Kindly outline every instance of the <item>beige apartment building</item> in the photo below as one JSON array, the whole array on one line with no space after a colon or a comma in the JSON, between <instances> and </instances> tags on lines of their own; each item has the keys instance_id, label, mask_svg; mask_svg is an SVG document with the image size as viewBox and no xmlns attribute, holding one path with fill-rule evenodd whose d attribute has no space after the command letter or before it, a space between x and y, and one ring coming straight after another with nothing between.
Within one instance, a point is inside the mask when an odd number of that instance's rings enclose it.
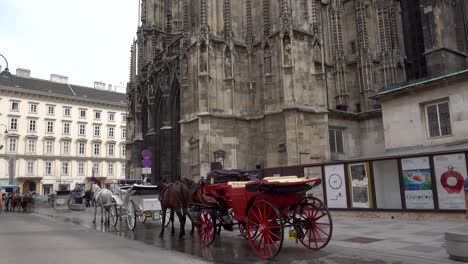
<instances>
[{"instance_id":1,"label":"beige apartment building","mask_svg":"<svg viewBox=\"0 0 468 264\"><path fill-rule=\"evenodd\" d=\"M112 180L125 178L125 161L126 111L125 94L115 92L113 88L97 81L94 88L85 87L69 84L66 76L52 74L50 80L31 78L29 70L17 69L16 75L0 74L0 185L13 184L19 185L22 192L35 191L41 194L48 194L59 189L72 189L78 184L86 187L93 179L103 184Z\"/></svg>"}]
</instances>

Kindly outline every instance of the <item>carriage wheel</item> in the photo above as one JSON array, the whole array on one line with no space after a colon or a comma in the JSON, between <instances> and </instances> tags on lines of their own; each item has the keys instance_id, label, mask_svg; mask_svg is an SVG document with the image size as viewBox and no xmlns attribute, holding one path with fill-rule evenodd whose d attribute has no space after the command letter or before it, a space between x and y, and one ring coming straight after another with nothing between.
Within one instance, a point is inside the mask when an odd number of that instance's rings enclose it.
<instances>
[{"instance_id":1,"label":"carriage wheel","mask_svg":"<svg viewBox=\"0 0 468 264\"><path fill-rule=\"evenodd\" d=\"M247 239L247 231L246 224L244 223L238 223L238 227L242 237L246 239Z\"/></svg>"},{"instance_id":2,"label":"carriage wheel","mask_svg":"<svg viewBox=\"0 0 468 264\"><path fill-rule=\"evenodd\" d=\"M298 240L307 248L315 250L321 249L327 245L331 239L333 227L331 216L327 208L322 201L314 197L296 205L293 220L297 234Z\"/></svg>"},{"instance_id":3,"label":"carriage wheel","mask_svg":"<svg viewBox=\"0 0 468 264\"><path fill-rule=\"evenodd\" d=\"M136 226L136 214L135 205L133 201L129 201L128 205L127 206L127 223L130 230L134 230Z\"/></svg>"},{"instance_id":4,"label":"carriage wheel","mask_svg":"<svg viewBox=\"0 0 468 264\"><path fill-rule=\"evenodd\" d=\"M216 231L216 220L210 212L206 210L203 210L198 214L196 226L197 224L197 233L202 246L206 246L206 247L212 244L214 240Z\"/></svg>"},{"instance_id":5,"label":"carriage wheel","mask_svg":"<svg viewBox=\"0 0 468 264\"><path fill-rule=\"evenodd\" d=\"M270 259L276 256L281 249L284 236L283 224L280 212L276 207L266 200L258 200L253 204L248 213L247 232L247 236L252 247L258 256L265 259Z\"/></svg>"},{"instance_id":6,"label":"carriage wheel","mask_svg":"<svg viewBox=\"0 0 468 264\"><path fill-rule=\"evenodd\" d=\"M143 211L143 214L138 216L138 218L141 223L145 223L147 219L147 217L144 213Z\"/></svg>"},{"instance_id":7,"label":"carriage wheel","mask_svg":"<svg viewBox=\"0 0 468 264\"><path fill-rule=\"evenodd\" d=\"M110 217L110 223L112 226L116 226L118 222L119 217L118 213L117 206L116 204L111 204L109 209Z\"/></svg>"}]
</instances>

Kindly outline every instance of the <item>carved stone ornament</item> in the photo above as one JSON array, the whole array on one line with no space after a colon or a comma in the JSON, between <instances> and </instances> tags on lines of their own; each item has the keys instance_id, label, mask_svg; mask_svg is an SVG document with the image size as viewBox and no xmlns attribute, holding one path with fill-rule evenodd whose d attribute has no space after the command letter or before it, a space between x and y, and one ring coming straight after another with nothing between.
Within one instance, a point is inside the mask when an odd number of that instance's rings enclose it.
<instances>
[{"instance_id":1,"label":"carved stone ornament","mask_svg":"<svg viewBox=\"0 0 468 264\"><path fill-rule=\"evenodd\" d=\"M225 78L228 79L232 78L232 72L233 68L232 61L232 56L231 51L230 49L226 49L225 54L225 66L224 64L225 70Z\"/></svg>"},{"instance_id":2,"label":"carved stone ornament","mask_svg":"<svg viewBox=\"0 0 468 264\"><path fill-rule=\"evenodd\" d=\"M154 98L155 94L154 81L154 77L151 77L148 83L147 96L148 100L150 101L152 101L148 99L153 98Z\"/></svg>"},{"instance_id":3,"label":"carved stone ornament","mask_svg":"<svg viewBox=\"0 0 468 264\"><path fill-rule=\"evenodd\" d=\"M270 74L272 71L271 55L271 50L269 46L267 44L264 49L264 60L265 74Z\"/></svg>"},{"instance_id":4,"label":"carved stone ornament","mask_svg":"<svg viewBox=\"0 0 468 264\"><path fill-rule=\"evenodd\" d=\"M208 55L207 46L204 42L200 47L200 72L202 73L206 73L208 70Z\"/></svg>"},{"instance_id":5,"label":"carved stone ornament","mask_svg":"<svg viewBox=\"0 0 468 264\"><path fill-rule=\"evenodd\" d=\"M283 39L284 51L284 64L287 65L292 65L292 50L291 39L289 36L285 36Z\"/></svg>"}]
</instances>

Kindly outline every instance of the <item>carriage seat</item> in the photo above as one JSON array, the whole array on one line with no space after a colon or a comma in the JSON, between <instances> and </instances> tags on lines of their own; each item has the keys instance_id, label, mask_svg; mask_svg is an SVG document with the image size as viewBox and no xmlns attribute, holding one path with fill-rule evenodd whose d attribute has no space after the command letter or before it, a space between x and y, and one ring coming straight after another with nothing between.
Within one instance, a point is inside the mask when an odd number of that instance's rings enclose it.
<instances>
[{"instance_id":1,"label":"carriage seat","mask_svg":"<svg viewBox=\"0 0 468 264\"><path fill-rule=\"evenodd\" d=\"M276 176L274 177L266 177L262 179L266 181L269 182L295 182L302 181L296 176Z\"/></svg>"},{"instance_id":2,"label":"carriage seat","mask_svg":"<svg viewBox=\"0 0 468 264\"><path fill-rule=\"evenodd\" d=\"M232 187L233 188L245 188L246 184L252 181L231 181L226 183L228 184L227 185Z\"/></svg>"}]
</instances>

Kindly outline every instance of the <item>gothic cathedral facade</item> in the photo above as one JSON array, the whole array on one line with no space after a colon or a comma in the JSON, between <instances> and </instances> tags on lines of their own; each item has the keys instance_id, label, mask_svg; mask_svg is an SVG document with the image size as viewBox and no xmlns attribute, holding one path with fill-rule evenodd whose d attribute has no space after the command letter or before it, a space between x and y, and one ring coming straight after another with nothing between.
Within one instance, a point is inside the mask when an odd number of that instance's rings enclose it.
<instances>
[{"instance_id":1,"label":"gothic cathedral facade","mask_svg":"<svg viewBox=\"0 0 468 264\"><path fill-rule=\"evenodd\" d=\"M149 148L152 152L152 174L154 181L172 181L181 176L195 178L206 175L213 162L220 162L225 168L252 169L258 164L264 167L275 167L353 158L384 151L382 115L378 101L368 98L380 89L440 72L438 59L445 56L452 58L450 66L455 69L466 66L466 15L467 5L459 0L208 0L140 0L140 24L131 52L130 82L127 87L128 104L127 163L127 178L141 178L141 151ZM445 38L452 38L454 44L445 44ZM454 30L439 30L453 24Z\"/></svg>"}]
</instances>

